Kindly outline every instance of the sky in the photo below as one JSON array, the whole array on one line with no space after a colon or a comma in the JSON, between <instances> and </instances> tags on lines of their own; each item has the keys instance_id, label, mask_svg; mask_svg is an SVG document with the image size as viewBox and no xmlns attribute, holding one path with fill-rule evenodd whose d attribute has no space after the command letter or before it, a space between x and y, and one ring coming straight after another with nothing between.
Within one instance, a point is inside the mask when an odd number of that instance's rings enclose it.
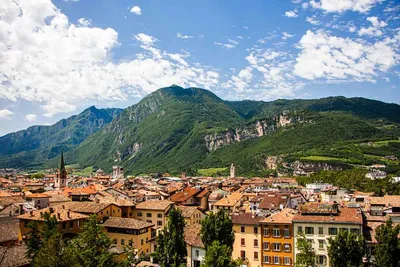
<instances>
[{"instance_id":1,"label":"sky","mask_svg":"<svg viewBox=\"0 0 400 267\"><path fill-rule=\"evenodd\" d=\"M50 125L61 119L79 113L89 106L125 108L136 103L146 95L160 88L175 84L184 87L198 87L210 90L225 100L239 100L246 99L270 101L275 99L316 98L340 95L348 97L363 97L400 104L400 0L286 0L218 1L157 0L0 0L0 136L35 125Z\"/></svg>"}]
</instances>

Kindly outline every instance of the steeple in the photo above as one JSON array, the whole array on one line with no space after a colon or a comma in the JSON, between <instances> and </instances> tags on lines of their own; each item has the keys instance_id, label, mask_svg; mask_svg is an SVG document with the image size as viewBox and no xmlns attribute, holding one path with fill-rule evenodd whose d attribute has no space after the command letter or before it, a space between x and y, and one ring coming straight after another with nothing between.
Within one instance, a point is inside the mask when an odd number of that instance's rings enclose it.
<instances>
[{"instance_id":1,"label":"steeple","mask_svg":"<svg viewBox=\"0 0 400 267\"><path fill-rule=\"evenodd\" d=\"M55 188L60 189L61 189L67 186L67 172L65 166L63 154L63 150L61 150L60 160L59 164L58 168L59 167L58 173L56 173L55 184Z\"/></svg>"},{"instance_id":2,"label":"steeple","mask_svg":"<svg viewBox=\"0 0 400 267\"><path fill-rule=\"evenodd\" d=\"M64 172L65 171L65 167L63 154L63 150L61 150L61 155L60 159L59 168L60 173Z\"/></svg>"}]
</instances>

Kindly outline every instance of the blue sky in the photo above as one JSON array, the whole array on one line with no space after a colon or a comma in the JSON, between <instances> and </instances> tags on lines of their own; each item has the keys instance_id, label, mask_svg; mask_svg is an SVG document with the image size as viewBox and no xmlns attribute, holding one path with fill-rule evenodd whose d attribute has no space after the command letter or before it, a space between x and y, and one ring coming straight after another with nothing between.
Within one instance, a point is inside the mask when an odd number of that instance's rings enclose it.
<instances>
[{"instance_id":1,"label":"blue sky","mask_svg":"<svg viewBox=\"0 0 400 267\"><path fill-rule=\"evenodd\" d=\"M267 101L282 98L317 98L335 95L358 96L396 103L400 103L399 82L400 67L400 2L391 0L299 0L219 1L81 0L34 0L6 0L0 8L0 29L0 135L25 128L35 124L51 124L93 105L100 107L126 107L135 103L147 94L161 87L176 84L186 87L193 86L210 89L223 99L233 100L250 99Z\"/></svg>"}]
</instances>

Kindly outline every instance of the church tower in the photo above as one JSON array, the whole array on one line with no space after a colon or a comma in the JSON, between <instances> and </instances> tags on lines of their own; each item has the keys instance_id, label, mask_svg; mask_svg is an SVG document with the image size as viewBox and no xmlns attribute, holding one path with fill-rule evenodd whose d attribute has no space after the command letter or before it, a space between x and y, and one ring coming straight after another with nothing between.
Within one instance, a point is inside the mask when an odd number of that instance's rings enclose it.
<instances>
[{"instance_id":1,"label":"church tower","mask_svg":"<svg viewBox=\"0 0 400 267\"><path fill-rule=\"evenodd\" d=\"M63 155L63 151L61 151L61 155L60 159L59 168L58 172L56 173L55 184L55 188L57 189L61 189L67 186L67 172L65 168L64 160Z\"/></svg>"},{"instance_id":2,"label":"church tower","mask_svg":"<svg viewBox=\"0 0 400 267\"><path fill-rule=\"evenodd\" d=\"M236 176L236 168L234 164L232 162L230 169L230 178L235 178Z\"/></svg>"}]
</instances>

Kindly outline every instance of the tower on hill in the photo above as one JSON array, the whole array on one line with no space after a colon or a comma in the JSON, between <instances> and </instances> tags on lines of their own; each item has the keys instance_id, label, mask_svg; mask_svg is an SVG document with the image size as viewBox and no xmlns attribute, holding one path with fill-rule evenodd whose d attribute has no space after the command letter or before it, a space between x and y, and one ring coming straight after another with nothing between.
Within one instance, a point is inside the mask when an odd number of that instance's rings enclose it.
<instances>
[{"instance_id":1,"label":"tower on hill","mask_svg":"<svg viewBox=\"0 0 400 267\"><path fill-rule=\"evenodd\" d=\"M235 178L236 176L236 168L234 164L232 162L230 169L230 178Z\"/></svg>"},{"instance_id":2,"label":"tower on hill","mask_svg":"<svg viewBox=\"0 0 400 267\"><path fill-rule=\"evenodd\" d=\"M59 166L58 172L56 173L55 184L55 188L57 189L61 189L67 186L67 172L65 166L63 154L63 151L61 151L60 161Z\"/></svg>"}]
</instances>

